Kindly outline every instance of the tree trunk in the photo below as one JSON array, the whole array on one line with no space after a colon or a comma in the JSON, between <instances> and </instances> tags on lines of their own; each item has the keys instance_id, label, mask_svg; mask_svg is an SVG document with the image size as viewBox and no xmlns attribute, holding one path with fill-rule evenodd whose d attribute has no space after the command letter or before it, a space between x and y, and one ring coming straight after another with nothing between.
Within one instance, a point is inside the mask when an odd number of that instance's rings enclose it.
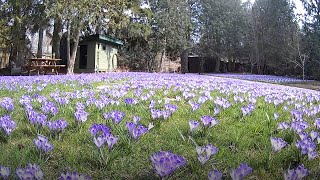
<instances>
[{"instance_id":1,"label":"tree trunk","mask_svg":"<svg viewBox=\"0 0 320 180\"><path fill-rule=\"evenodd\" d=\"M181 73L187 73L189 72L188 67L188 59L189 53L192 49L193 48L189 48L184 50L183 50L181 54L180 53L181 63Z\"/></svg>"},{"instance_id":2,"label":"tree trunk","mask_svg":"<svg viewBox=\"0 0 320 180\"><path fill-rule=\"evenodd\" d=\"M53 58L60 58L60 44L61 38L62 26L62 22L60 18L56 18L54 24L54 28L52 40L52 48Z\"/></svg>"},{"instance_id":3,"label":"tree trunk","mask_svg":"<svg viewBox=\"0 0 320 180\"><path fill-rule=\"evenodd\" d=\"M69 75L69 70L71 67L70 68L71 64L70 51L70 22L68 22L67 25L67 36L66 41L67 51L66 49L67 53L67 72Z\"/></svg>"},{"instance_id":4,"label":"tree trunk","mask_svg":"<svg viewBox=\"0 0 320 180\"><path fill-rule=\"evenodd\" d=\"M77 54L77 51L79 43L80 35L80 31L81 29L79 24L75 31L75 38L71 53L70 62L69 60L67 71L68 74L73 74L74 72L74 67ZM68 46L70 47L70 45ZM70 48L69 49L70 52Z\"/></svg>"},{"instance_id":5,"label":"tree trunk","mask_svg":"<svg viewBox=\"0 0 320 180\"><path fill-rule=\"evenodd\" d=\"M38 58L42 58L43 53L42 48L43 50L42 46L43 47L44 30L43 27L40 27L38 37L39 35L38 40L37 56Z\"/></svg>"},{"instance_id":6,"label":"tree trunk","mask_svg":"<svg viewBox=\"0 0 320 180\"><path fill-rule=\"evenodd\" d=\"M215 72L218 73L220 72L220 60L221 62L220 57L217 57L217 58L215 66Z\"/></svg>"}]
</instances>

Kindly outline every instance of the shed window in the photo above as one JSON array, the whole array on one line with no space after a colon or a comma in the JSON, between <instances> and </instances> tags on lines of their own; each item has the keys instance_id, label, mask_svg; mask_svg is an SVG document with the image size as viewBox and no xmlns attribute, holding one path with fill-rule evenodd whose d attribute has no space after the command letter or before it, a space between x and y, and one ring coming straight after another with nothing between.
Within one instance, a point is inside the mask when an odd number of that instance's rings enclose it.
<instances>
[{"instance_id":1,"label":"shed window","mask_svg":"<svg viewBox=\"0 0 320 180\"><path fill-rule=\"evenodd\" d=\"M105 51L106 50L106 46L102 46L103 50Z\"/></svg>"}]
</instances>

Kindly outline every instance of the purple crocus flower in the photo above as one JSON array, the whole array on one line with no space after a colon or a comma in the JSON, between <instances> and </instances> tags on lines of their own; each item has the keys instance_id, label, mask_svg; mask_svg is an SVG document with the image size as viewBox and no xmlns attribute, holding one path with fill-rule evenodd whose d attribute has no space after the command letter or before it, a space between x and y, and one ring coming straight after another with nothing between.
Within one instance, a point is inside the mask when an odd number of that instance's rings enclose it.
<instances>
[{"instance_id":1,"label":"purple crocus flower","mask_svg":"<svg viewBox=\"0 0 320 180\"><path fill-rule=\"evenodd\" d=\"M68 124L66 120L62 119L61 120L53 121L51 121L47 122L47 127L48 127L50 131L57 133L58 132L62 132L66 127L67 129Z\"/></svg>"},{"instance_id":2,"label":"purple crocus flower","mask_svg":"<svg viewBox=\"0 0 320 180\"><path fill-rule=\"evenodd\" d=\"M200 124L198 121L195 121L191 120L190 122L189 120L190 132L192 132L198 128Z\"/></svg>"},{"instance_id":3,"label":"purple crocus flower","mask_svg":"<svg viewBox=\"0 0 320 180\"><path fill-rule=\"evenodd\" d=\"M86 111L82 110L76 110L76 113L75 111L74 115L77 121L82 122L82 123L86 122L88 117L88 113Z\"/></svg>"},{"instance_id":4,"label":"purple crocus flower","mask_svg":"<svg viewBox=\"0 0 320 180\"><path fill-rule=\"evenodd\" d=\"M34 144L36 145L37 149L44 152L45 153L47 153L53 150L54 146L50 143L49 142L47 137L40 135L38 135L37 139L34 140Z\"/></svg>"},{"instance_id":5,"label":"purple crocus flower","mask_svg":"<svg viewBox=\"0 0 320 180\"><path fill-rule=\"evenodd\" d=\"M302 151L300 152L304 155L307 154L309 159L309 160L314 159L317 155L317 147L315 143L309 138L306 138L300 141L296 142L296 147Z\"/></svg>"},{"instance_id":6,"label":"purple crocus flower","mask_svg":"<svg viewBox=\"0 0 320 180\"><path fill-rule=\"evenodd\" d=\"M169 151L162 151L152 154L150 158L153 163L154 169L157 174L162 177L164 177L172 173L177 169L185 165L186 165L187 161L182 157L176 154L174 154Z\"/></svg>"},{"instance_id":7,"label":"purple crocus flower","mask_svg":"<svg viewBox=\"0 0 320 180\"><path fill-rule=\"evenodd\" d=\"M215 147L211 144L209 144L205 146L200 146L196 147L196 151L198 155L198 160L199 160L201 164L205 164L210 158L213 154L214 155L218 153L218 148Z\"/></svg>"},{"instance_id":8,"label":"purple crocus flower","mask_svg":"<svg viewBox=\"0 0 320 180\"><path fill-rule=\"evenodd\" d=\"M0 106L7 111L10 112L14 110L14 103L12 99L8 97L4 97L6 98L3 98L2 102L0 102Z\"/></svg>"},{"instance_id":9,"label":"purple crocus flower","mask_svg":"<svg viewBox=\"0 0 320 180\"><path fill-rule=\"evenodd\" d=\"M207 126L212 127L218 124L220 122L214 118L210 116L203 116L202 115L201 120L204 126Z\"/></svg>"},{"instance_id":10,"label":"purple crocus flower","mask_svg":"<svg viewBox=\"0 0 320 180\"><path fill-rule=\"evenodd\" d=\"M201 105L192 101L188 100L190 101L188 101L191 106L193 112L194 111L195 111L200 108Z\"/></svg>"},{"instance_id":11,"label":"purple crocus flower","mask_svg":"<svg viewBox=\"0 0 320 180\"><path fill-rule=\"evenodd\" d=\"M209 172L208 175L208 179L211 180L221 180L222 179L222 175L223 175L220 171L216 170L213 170Z\"/></svg>"},{"instance_id":12,"label":"purple crocus flower","mask_svg":"<svg viewBox=\"0 0 320 180\"><path fill-rule=\"evenodd\" d=\"M312 140L313 141L319 137L319 133L315 131L311 131L310 134L310 136Z\"/></svg>"},{"instance_id":13,"label":"purple crocus flower","mask_svg":"<svg viewBox=\"0 0 320 180\"><path fill-rule=\"evenodd\" d=\"M252 173L253 169L250 167L249 167L247 163L243 163L239 165L238 169L236 169L232 168L230 172L231 178L234 180L238 180L242 179L248 175Z\"/></svg>"},{"instance_id":14,"label":"purple crocus flower","mask_svg":"<svg viewBox=\"0 0 320 180\"><path fill-rule=\"evenodd\" d=\"M151 113L152 119L156 119L160 118L163 114L164 113L160 110L155 109L151 109Z\"/></svg>"},{"instance_id":15,"label":"purple crocus flower","mask_svg":"<svg viewBox=\"0 0 320 180\"><path fill-rule=\"evenodd\" d=\"M309 127L309 124L307 122L303 121L294 121L293 123L292 121L291 127L295 132L299 133L305 130Z\"/></svg>"},{"instance_id":16,"label":"purple crocus flower","mask_svg":"<svg viewBox=\"0 0 320 180\"><path fill-rule=\"evenodd\" d=\"M117 111L112 111L108 114L104 113L103 115L106 120L108 119L112 119L113 120L115 124L119 124L121 122L125 115L123 112Z\"/></svg>"},{"instance_id":17,"label":"purple crocus flower","mask_svg":"<svg viewBox=\"0 0 320 180\"><path fill-rule=\"evenodd\" d=\"M17 168L16 173L20 180L27 180L34 179L39 180L43 179L43 173L39 165L34 164L30 164L30 162L27 167L25 169L21 168Z\"/></svg>"},{"instance_id":18,"label":"purple crocus flower","mask_svg":"<svg viewBox=\"0 0 320 180\"><path fill-rule=\"evenodd\" d=\"M10 174L10 168L9 167L5 167L0 165L0 178L7 180Z\"/></svg>"},{"instance_id":19,"label":"purple crocus flower","mask_svg":"<svg viewBox=\"0 0 320 180\"><path fill-rule=\"evenodd\" d=\"M284 175L285 180L299 180L307 176L308 176L309 172L308 171L304 166L303 164L301 165L300 165L295 169L289 169Z\"/></svg>"},{"instance_id":20,"label":"purple crocus flower","mask_svg":"<svg viewBox=\"0 0 320 180\"><path fill-rule=\"evenodd\" d=\"M127 98L124 100L126 105L134 105L138 103L137 100L136 100L132 98Z\"/></svg>"},{"instance_id":21,"label":"purple crocus flower","mask_svg":"<svg viewBox=\"0 0 320 180\"><path fill-rule=\"evenodd\" d=\"M109 150L113 149L112 148L117 142L119 138L117 134L117 136L115 136L110 133L111 134L109 134L105 137L106 139L106 141L108 145Z\"/></svg>"},{"instance_id":22,"label":"purple crocus flower","mask_svg":"<svg viewBox=\"0 0 320 180\"><path fill-rule=\"evenodd\" d=\"M95 137L97 134L100 135L106 136L107 134L111 133L111 129L107 126L102 124L93 124L90 128L89 130L92 136Z\"/></svg>"},{"instance_id":23,"label":"purple crocus flower","mask_svg":"<svg viewBox=\"0 0 320 180\"><path fill-rule=\"evenodd\" d=\"M279 117L279 114L275 112L274 114L274 118L276 121Z\"/></svg>"},{"instance_id":24,"label":"purple crocus flower","mask_svg":"<svg viewBox=\"0 0 320 180\"><path fill-rule=\"evenodd\" d=\"M16 127L16 125L15 121L12 120L10 116L7 115L7 116L0 117L0 130L2 130L8 137Z\"/></svg>"},{"instance_id":25,"label":"purple crocus flower","mask_svg":"<svg viewBox=\"0 0 320 180\"><path fill-rule=\"evenodd\" d=\"M135 124L136 123L137 124L141 119L141 118L137 116L133 116L133 120Z\"/></svg>"},{"instance_id":26,"label":"purple crocus flower","mask_svg":"<svg viewBox=\"0 0 320 180\"><path fill-rule=\"evenodd\" d=\"M320 129L320 118L316 118L314 124L314 126L318 129Z\"/></svg>"},{"instance_id":27,"label":"purple crocus flower","mask_svg":"<svg viewBox=\"0 0 320 180\"><path fill-rule=\"evenodd\" d=\"M92 138L94 139L94 141L95 145L100 149L106 142L106 138L103 136L99 136L97 137Z\"/></svg>"},{"instance_id":28,"label":"purple crocus flower","mask_svg":"<svg viewBox=\"0 0 320 180\"><path fill-rule=\"evenodd\" d=\"M165 108L166 110L171 112L173 113L179 108L175 105L171 104L165 104Z\"/></svg>"},{"instance_id":29,"label":"purple crocus flower","mask_svg":"<svg viewBox=\"0 0 320 180\"><path fill-rule=\"evenodd\" d=\"M142 125L138 125L133 122L127 122L126 125L127 128L130 136L132 136L135 140L137 139L144 134L148 132L148 128L146 128L146 127Z\"/></svg>"},{"instance_id":30,"label":"purple crocus flower","mask_svg":"<svg viewBox=\"0 0 320 180\"><path fill-rule=\"evenodd\" d=\"M283 140L281 138L271 137L270 140L271 140L272 150L276 152L280 151L281 149L287 145L287 143Z\"/></svg>"},{"instance_id":31,"label":"purple crocus flower","mask_svg":"<svg viewBox=\"0 0 320 180\"><path fill-rule=\"evenodd\" d=\"M284 130L285 129L289 129L290 127L289 123L285 122L281 122L281 124L280 122L277 129Z\"/></svg>"},{"instance_id":32,"label":"purple crocus flower","mask_svg":"<svg viewBox=\"0 0 320 180\"><path fill-rule=\"evenodd\" d=\"M88 176L81 174L76 173L78 172L74 172L72 173L68 172L66 173L61 173L59 179L60 180L91 180L91 178L92 177Z\"/></svg>"}]
</instances>

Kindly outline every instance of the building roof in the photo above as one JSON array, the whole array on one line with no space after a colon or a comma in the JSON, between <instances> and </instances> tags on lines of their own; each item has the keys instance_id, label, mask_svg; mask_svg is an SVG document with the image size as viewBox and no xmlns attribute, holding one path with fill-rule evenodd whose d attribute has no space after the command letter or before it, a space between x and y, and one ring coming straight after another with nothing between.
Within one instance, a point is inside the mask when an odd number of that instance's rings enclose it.
<instances>
[{"instance_id":1,"label":"building roof","mask_svg":"<svg viewBox=\"0 0 320 180\"><path fill-rule=\"evenodd\" d=\"M118 46L120 46L124 45L124 42L118 39L114 38L110 36L98 34L94 34L96 35L91 35L84 38L84 41L97 41L106 43Z\"/></svg>"}]
</instances>

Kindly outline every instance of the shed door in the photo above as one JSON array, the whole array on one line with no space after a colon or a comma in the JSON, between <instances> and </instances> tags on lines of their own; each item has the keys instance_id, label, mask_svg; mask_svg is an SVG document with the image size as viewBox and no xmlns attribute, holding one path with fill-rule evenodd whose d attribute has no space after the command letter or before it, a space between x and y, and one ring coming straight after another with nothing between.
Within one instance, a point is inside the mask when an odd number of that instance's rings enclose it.
<instances>
[{"instance_id":1,"label":"shed door","mask_svg":"<svg viewBox=\"0 0 320 180\"><path fill-rule=\"evenodd\" d=\"M80 45L80 57L79 68L82 69L87 69L87 53L88 45Z\"/></svg>"}]
</instances>

